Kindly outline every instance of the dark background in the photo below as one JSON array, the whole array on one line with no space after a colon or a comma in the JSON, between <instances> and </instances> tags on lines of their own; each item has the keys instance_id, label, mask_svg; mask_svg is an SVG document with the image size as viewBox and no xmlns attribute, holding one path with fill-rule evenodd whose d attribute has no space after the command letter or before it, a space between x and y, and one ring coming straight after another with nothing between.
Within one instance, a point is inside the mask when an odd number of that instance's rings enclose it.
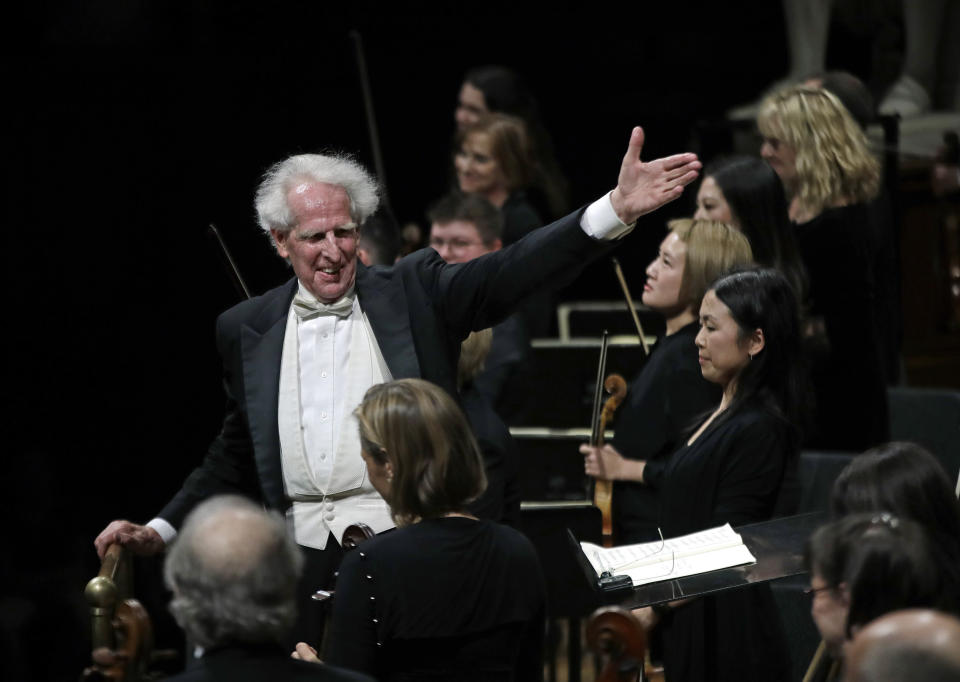
<instances>
[{"instance_id":1,"label":"dark background","mask_svg":"<svg viewBox=\"0 0 960 682\"><path fill-rule=\"evenodd\" d=\"M204 231L211 221L220 227L253 291L263 291L290 276L254 223L252 193L265 167L292 153L342 148L373 166L349 30L358 29L363 37L382 141L390 200L401 221L421 221L426 205L446 190L455 98L465 69L487 63L507 64L525 76L538 98L577 206L612 188L632 124L645 125L648 159L697 147L693 125L749 98L787 69L785 35L779 3L770 1L590 3L571 11L505 3L440 5L421 3L92 1L35 2L8 13L4 39L6 215L8 441L2 474L6 525L2 567L0 678L74 679L89 656L82 588L98 567L91 540L114 517L145 522L168 500L218 430L223 401L213 331L215 316L238 300ZM896 18L879 20L874 6L899 4L850 2L833 34L829 61L877 81L870 62L878 25L896 39ZM619 255L635 289L668 217L691 210L679 202L644 222ZM138 565L161 645L176 642L156 586L159 560ZM615 297L615 282L607 269L593 269L564 295L583 298Z\"/></svg>"}]
</instances>

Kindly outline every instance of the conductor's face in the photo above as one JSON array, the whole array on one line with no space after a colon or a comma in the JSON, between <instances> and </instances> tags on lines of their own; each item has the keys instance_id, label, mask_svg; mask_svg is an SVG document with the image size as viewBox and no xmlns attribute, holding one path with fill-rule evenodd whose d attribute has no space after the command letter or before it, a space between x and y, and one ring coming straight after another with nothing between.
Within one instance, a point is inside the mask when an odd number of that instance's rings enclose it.
<instances>
[{"instance_id":1,"label":"conductor's face","mask_svg":"<svg viewBox=\"0 0 960 682\"><path fill-rule=\"evenodd\" d=\"M293 217L294 228L288 232L272 231L279 255L289 260L299 281L321 302L331 303L341 298L353 284L356 272L358 230L351 217L349 199L345 190L338 186L306 180L296 184L288 193L286 198Z\"/></svg>"}]
</instances>

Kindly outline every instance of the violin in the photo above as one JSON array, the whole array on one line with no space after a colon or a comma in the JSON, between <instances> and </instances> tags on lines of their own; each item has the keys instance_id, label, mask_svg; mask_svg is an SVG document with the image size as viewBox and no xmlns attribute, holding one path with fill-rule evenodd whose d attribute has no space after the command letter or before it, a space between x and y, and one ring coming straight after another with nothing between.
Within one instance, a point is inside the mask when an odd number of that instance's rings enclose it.
<instances>
[{"instance_id":1,"label":"violin","mask_svg":"<svg viewBox=\"0 0 960 682\"><path fill-rule=\"evenodd\" d=\"M622 403L627 391L627 384L623 377L618 374L612 374L603 379L606 366L608 339L608 332L604 331L601 344L601 352L594 398L594 405L590 445L594 447L602 447L604 443L604 433L606 426L612 419L616 410ZM604 547L611 547L613 543L612 518L612 481L608 480L594 479L592 501L601 511L602 519L602 537ZM601 386L611 395L600 405L602 395Z\"/></svg>"}]
</instances>

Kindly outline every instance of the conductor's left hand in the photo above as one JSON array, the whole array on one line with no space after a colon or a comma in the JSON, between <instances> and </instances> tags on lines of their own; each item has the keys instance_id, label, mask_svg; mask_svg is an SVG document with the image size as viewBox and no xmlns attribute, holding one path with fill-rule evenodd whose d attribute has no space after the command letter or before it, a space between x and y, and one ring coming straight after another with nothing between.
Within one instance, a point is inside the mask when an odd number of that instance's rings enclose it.
<instances>
[{"instance_id":1,"label":"conductor's left hand","mask_svg":"<svg viewBox=\"0 0 960 682\"><path fill-rule=\"evenodd\" d=\"M617 185L611 195L611 202L619 218L626 224L633 223L637 218L658 208L678 198L683 193L683 187L695 180L702 165L694 153L683 153L648 162L641 161L640 156L644 142L643 128L635 127L632 132L627 151L622 162Z\"/></svg>"}]
</instances>

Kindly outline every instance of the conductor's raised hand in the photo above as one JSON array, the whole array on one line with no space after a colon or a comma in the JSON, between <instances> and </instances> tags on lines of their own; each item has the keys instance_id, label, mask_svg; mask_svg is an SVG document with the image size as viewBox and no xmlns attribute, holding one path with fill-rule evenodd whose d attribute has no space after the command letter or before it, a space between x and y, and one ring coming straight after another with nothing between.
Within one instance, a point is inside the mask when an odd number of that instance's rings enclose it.
<instances>
[{"instance_id":1,"label":"conductor's raised hand","mask_svg":"<svg viewBox=\"0 0 960 682\"><path fill-rule=\"evenodd\" d=\"M680 196L684 187L695 179L702 165L694 153L683 153L647 162L641 161L640 156L644 141L643 128L635 127L632 132L626 153L621 166L617 186L611 194L611 201L618 216L624 223L630 224L643 215L651 212Z\"/></svg>"},{"instance_id":2,"label":"conductor's raised hand","mask_svg":"<svg viewBox=\"0 0 960 682\"><path fill-rule=\"evenodd\" d=\"M157 531L150 527L139 525L123 520L117 520L110 523L98 536L94 542L98 555L102 560L110 544L120 544L138 555L152 555L162 552L165 548L165 543Z\"/></svg>"}]
</instances>

